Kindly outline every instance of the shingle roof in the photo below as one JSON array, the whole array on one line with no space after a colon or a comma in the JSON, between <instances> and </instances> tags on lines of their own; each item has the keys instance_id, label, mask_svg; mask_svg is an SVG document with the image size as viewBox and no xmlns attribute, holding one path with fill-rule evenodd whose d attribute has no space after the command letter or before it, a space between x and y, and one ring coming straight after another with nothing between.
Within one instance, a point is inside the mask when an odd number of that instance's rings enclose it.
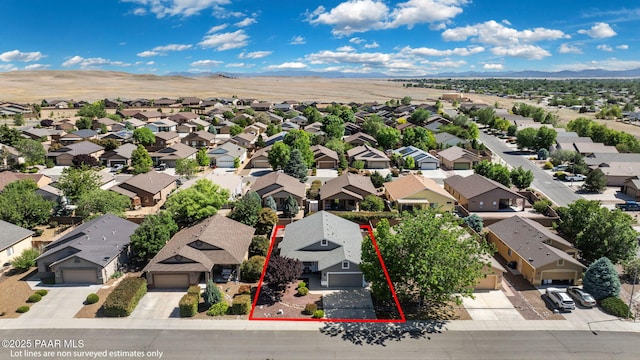
<instances>
[{"instance_id":1,"label":"shingle roof","mask_svg":"<svg viewBox=\"0 0 640 360\"><path fill-rule=\"evenodd\" d=\"M156 194L168 186L172 183L176 181L175 177L164 173L160 173L155 171L149 171L151 172L136 175L132 177L128 180L123 183L135 188L145 191L152 194Z\"/></svg>"},{"instance_id":2,"label":"shingle roof","mask_svg":"<svg viewBox=\"0 0 640 360\"><path fill-rule=\"evenodd\" d=\"M445 132L434 134L436 141L437 144L447 143L451 143L455 144L460 143L464 143L469 142L456 136Z\"/></svg>"},{"instance_id":3,"label":"shingle roof","mask_svg":"<svg viewBox=\"0 0 640 360\"><path fill-rule=\"evenodd\" d=\"M242 263L250 245L255 229L224 216L214 215L193 226L183 229L174 235L144 269L144 271L210 271L215 264L225 265ZM196 262L189 264L162 263L176 255L180 255L185 258ZM199 250L189 245L199 240L218 249L216 250Z\"/></svg>"},{"instance_id":4,"label":"shingle roof","mask_svg":"<svg viewBox=\"0 0 640 360\"><path fill-rule=\"evenodd\" d=\"M358 132L345 138L343 142L349 143L357 139L361 140L362 141L368 142L371 144L377 144L377 143L376 139L372 136L368 134L362 132Z\"/></svg>"},{"instance_id":5,"label":"shingle roof","mask_svg":"<svg viewBox=\"0 0 640 360\"><path fill-rule=\"evenodd\" d=\"M189 134L182 139L186 140L190 140L190 139L195 137L199 137L208 141L212 141L215 139L216 135L207 131L201 130L202 131L197 131Z\"/></svg>"},{"instance_id":6,"label":"shingle roof","mask_svg":"<svg viewBox=\"0 0 640 360\"><path fill-rule=\"evenodd\" d=\"M82 142L71 144L64 147L56 151L47 153L47 156L57 156L61 154L68 154L74 156L84 154L91 154L103 150L105 148L94 143L87 141L82 141Z\"/></svg>"},{"instance_id":7,"label":"shingle roof","mask_svg":"<svg viewBox=\"0 0 640 360\"><path fill-rule=\"evenodd\" d=\"M159 132L154 134L156 138L159 138L166 141L167 140L173 139L179 137L179 134L176 132Z\"/></svg>"},{"instance_id":8,"label":"shingle roof","mask_svg":"<svg viewBox=\"0 0 640 360\"><path fill-rule=\"evenodd\" d=\"M325 147L321 145L316 145L311 147L311 150L314 154L314 158L316 159L321 156L326 156L337 161L339 160L338 154L335 151Z\"/></svg>"},{"instance_id":9,"label":"shingle roof","mask_svg":"<svg viewBox=\"0 0 640 360\"><path fill-rule=\"evenodd\" d=\"M319 271L346 260L359 264L361 260L361 248L363 237L359 225L350 221L341 218L325 211L321 211L286 226L284 237L278 246L282 256L299 259L301 261L317 261ZM328 251L307 251L301 250L315 244L319 244L324 238L329 242Z\"/></svg>"},{"instance_id":10,"label":"shingle roof","mask_svg":"<svg viewBox=\"0 0 640 360\"><path fill-rule=\"evenodd\" d=\"M164 160L183 159L193 155L193 154L197 153L198 150L182 143L179 142L158 151L149 154L151 157L155 157Z\"/></svg>"},{"instance_id":11,"label":"shingle roof","mask_svg":"<svg viewBox=\"0 0 640 360\"><path fill-rule=\"evenodd\" d=\"M386 161L390 161L390 160L385 153L375 148L371 147L367 145L362 145L353 148L347 151L347 156L356 160L371 161L381 160Z\"/></svg>"},{"instance_id":12,"label":"shingle roof","mask_svg":"<svg viewBox=\"0 0 640 360\"><path fill-rule=\"evenodd\" d=\"M71 134L76 135L82 138L89 138L97 136L97 132L93 130L89 129L82 129L71 133Z\"/></svg>"},{"instance_id":13,"label":"shingle roof","mask_svg":"<svg viewBox=\"0 0 640 360\"><path fill-rule=\"evenodd\" d=\"M260 194L262 197L266 197L273 193L284 191L301 198L305 198L306 193L305 190L305 184L300 182L297 178L291 176L280 172L272 172L268 174L260 177L252 184L250 191L254 191ZM280 186L275 190L265 193L262 190L275 184Z\"/></svg>"},{"instance_id":14,"label":"shingle roof","mask_svg":"<svg viewBox=\"0 0 640 360\"><path fill-rule=\"evenodd\" d=\"M438 156L448 161L453 161L461 158L465 158L472 161L480 161L481 157L465 149L461 148L457 146L453 146L438 152Z\"/></svg>"},{"instance_id":15,"label":"shingle roof","mask_svg":"<svg viewBox=\"0 0 640 360\"><path fill-rule=\"evenodd\" d=\"M114 155L117 155L126 159L130 159L132 155L132 152L137 149L137 146L133 144L129 143L125 144L124 144L117 148L109 152L102 155L101 158L103 158L107 159Z\"/></svg>"},{"instance_id":16,"label":"shingle roof","mask_svg":"<svg viewBox=\"0 0 640 360\"><path fill-rule=\"evenodd\" d=\"M0 220L0 234L3 234L0 237L0 251L3 251L7 248L34 234L34 232L32 231L2 220ZM1 267L4 264L0 264Z\"/></svg>"},{"instance_id":17,"label":"shingle roof","mask_svg":"<svg viewBox=\"0 0 640 360\"><path fill-rule=\"evenodd\" d=\"M405 176L393 181L384 183L385 188L394 201L417 193L426 189L445 197L450 198L454 203L456 199L433 180L422 176L411 174L412 175Z\"/></svg>"},{"instance_id":18,"label":"shingle roof","mask_svg":"<svg viewBox=\"0 0 640 360\"><path fill-rule=\"evenodd\" d=\"M501 184L478 174L474 174L466 177L462 177L457 175L444 179L444 183L449 185L453 188L465 198L467 199L471 199L477 196L498 188L511 193L514 197L523 198L524 197Z\"/></svg>"},{"instance_id":19,"label":"shingle roof","mask_svg":"<svg viewBox=\"0 0 640 360\"><path fill-rule=\"evenodd\" d=\"M321 187L320 194L320 199L322 200L337 195L338 193L348 191L350 195L360 198L364 198L365 197L344 189L348 187L354 187L360 189L365 193L371 194L375 194L376 190L369 177L348 173L328 181Z\"/></svg>"},{"instance_id":20,"label":"shingle roof","mask_svg":"<svg viewBox=\"0 0 640 360\"><path fill-rule=\"evenodd\" d=\"M239 145L229 142L227 142L219 146L208 151L207 154L211 155L214 157L218 157L223 155L227 155L235 158L239 158L246 152L245 148Z\"/></svg>"}]
</instances>

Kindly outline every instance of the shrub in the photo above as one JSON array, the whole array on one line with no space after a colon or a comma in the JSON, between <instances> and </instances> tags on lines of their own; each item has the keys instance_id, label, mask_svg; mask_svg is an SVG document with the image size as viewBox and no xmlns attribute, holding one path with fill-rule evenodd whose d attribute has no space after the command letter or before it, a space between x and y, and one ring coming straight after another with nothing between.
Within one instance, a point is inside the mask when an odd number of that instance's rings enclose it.
<instances>
[{"instance_id":1,"label":"shrub","mask_svg":"<svg viewBox=\"0 0 640 360\"><path fill-rule=\"evenodd\" d=\"M313 316L311 317L315 318L320 319L324 317L324 311L322 310L317 310L313 312Z\"/></svg>"},{"instance_id":2,"label":"shrub","mask_svg":"<svg viewBox=\"0 0 640 360\"><path fill-rule=\"evenodd\" d=\"M392 169L391 172L391 176L394 177L399 177L400 171L396 169Z\"/></svg>"},{"instance_id":3,"label":"shrub","mask_svg":"<svg viewBox=\"0 0 640 360\"><path fill-rule=\"evenodd\" d=\"M239 296L238 296L233 299L232 308L232 313L236 315L244 315L249 313L251 308L251 300L249 295L241 295Z\"/></svg>"},{"instance_id":4,"label":"shrub","mask_svg":"<svg viewBox=\"0 0 640 360\"><path fill-rule=\"evenodd\" d=\"M626 317L629 313L629 308L627 304L618 297L609 297L601 300L600 304L604 312L614 316L621 317Z\"/></svg>"},{"instance_id":5,"label":"shrub","mask_svg":"<svg viewBox=\"0 0 640 360\"><path fill-rule=\"evenodd\" d=\"M29 311L30 309L30 307L25 305L23 306L21 306L16 309L16 312L19 313L25 313Z\"/></svg>"},{"instance_id":6,"label":"shrub","mask_svg":"<svg viewBox=\"0 0 640 360\"><path fill-rule=\"evenodd\" d=\"M147 292L147 283L145 279L129 277L121 281L108 296L103 305L104 314L108 317L124 317L130 315L137 305L139 301Z\"/></svg>"},{"instance_id":7,"label":"shrub","mask_svg":"<svg viewBox=\"0 0 640 360\"><path fill-rule=\"evenodd\" d=\"M241 285L240 287L239 285L238 292L236 292L240 295L250 295L251 291L251 289L250 285Z\"/></svg>"},{"instance_id":8,"label":"shrub","mask_svg":"<svg viewBox=\"0 0 640 360\"><path fill-rule=\"evenodd\" d=\"M42 298L42 296L36 293L33 294L28 297L27 302L31 303L35 303L40 301Z\"/></svg>"},{"instance_id":9,"label":"shrub","mask_svg":"<svg viewBox=\"0 0 640 360\"><path fill-rule=\"evenodd\" d=\"M297 290L298 295L302 296L306 296L309 292L309 289L306 287L299 287Z\"/></svg>"},{"instance_id":10,"label":"shrub","mask_svg":"<svg viewBox=\"0 0 640 360\"><path fill-rule=\"evenodd\" d=\"M113 273L110 277L110 279L114 279L119 278L123 276L123 273L121 271L117 271Z\"/></svg>"},{"instance_id":11,"label":"shrub","mask_svg":"<svg viewBox=\"0 0 640 360\"><path fill-rule=\"evenodd\" d=\"M544 164L543 168L548 170L553 168L553 164L549 161L548 161Z\"/></svg>"},{"instance_id":12,"label":"shrub","mask_svg":"<svg viewBox=\"0 0 640 360\"><path fill-rule=\"evenodd\" d=\"M541 214L546 214L548 208L551 204L551 201L547 199L540 199L542 200L535 201L533 205L533 209L537 212Z\"/></svg>"},{"instance_id":13,"label":"shrub","mask_svg":"<svg viewBox=\"0 0 640 360\"><path fill-rule=\"evenodd\" d=\"M310 303L305 305L304 314L309 315L313 315L314 312L317 311L317 305L314 303Z\"/></svg>"},{"instance_id":14,"label":"shrub","mask_svg":"<svg viewBox=\"0 0 640 360\"><path fill-rule=\"evenodd\" d=\"M383 211L384 209L384 203L382 199L375 195L371 194L366 196L364 200L360 203L360 209L364 211L369 211L376 212Z\"/></svg>"},{"instance_id":15,"label":"shrub","mask_svg":"<svg viewBox=\"0 0 640 360\"><path fill-rule=\"evenodd\" d=\"M23 250L21 254L13 260L11 261L11 265L15 268L21 271L27 270L32 267L36 265L36 259L40 254L40 250L33 248Z\"/></svg>"},{"instance_id":16,"label":"shrub","mask_svg":"<svg viewBox=\"0 0 640 360\"><path fill-rule=\"evenodd\" d=\"M192 285L191 287L190 285L187 291L187 295L188 294L196 295L199 299L201 293L201 289L199 285Z\"/></svg>"},{"instance_id":17,"label":"shrub","mask_svg":"<svg viewBox=\"0 0 640 360\"><path fill-rule=\"evenodd\" d=\"M257 256L265 256L266 258L269 249L270 243L266 236L259 235L253 237L249 247L249 257Z\"/></svg>"},{"instance_id":18,"label":"shrub","mask_svg":"<svg viewBox=\"0 0 640 360\"><path fill-rule=\"evenodd\" d=\"M247 282L253 282L257 281L260 277L263 269L264 268L265 258L264 256L254 256L243 262L241 266L240 273L242 281Z\"/></svg>"},{"instance_id":19,"label":"shrub","mask_svg":"<svg viewBox=\"0 0 640 360\"><path fill-rule=\"evenodd\" d=\"M42 236L44 232L44 229L37 228L32 231L34 231L34 235L32 236L37 237Z\"/></svg>"},{"instance_id":20,"label":"shrub","mask_svg":"<svg viewBox=\"0 0 640 360\"><path fill-rule=\"evenodd\" d=\"M557 171L553 176L560 180L565 180L567 175L566 173L562 171Z\"/></svg>"},{"instance_id":21,"label":"shrub","mask_svg":"<svg viewBox=\"0 0 640 360\"><path fill-rule=\"evenodd\" d=\"M87 294L86 301L85 299L86 304L94 304L98 302L99 301L99 297L97 294L93 293L92 293L88 295Z\"/></svg>"},{"instance_id":22,"label":"shrub","mask_svg":"<svg viewBox=\"0 0 640 360\"><path fill-rule=\"evenodd\" d=\"M476 214L472 214L462 219L466 224L472 229L476 232L479 233L482 231L483 227L483 219L479 216Z\"/></svg>"},{"instance_id":23,"label":"shrub","mask_svg":"<svg viewBox=\"0 0 640 360\"><path fill-rule=\"evenodd\" d=\"M49 223L49 227L52 228L56 228L58 226L58 222L56 221L52 221Z\"/></svg>"},{"instance_id":24,"label":"shrub","mask_svg":"<svg viewBox=\"0 0 640 360\"><path fill-rule=\"evenodd\" d=\"M46 296L48 294L48 290L41 289L36 291L34 292L42 297Z\"/></svg>"},{"instance_id":25,"label":"shrub","mask_svg":"<svg viewBox=\"0 0 640 360\"><path fill-rule=\"evenodd\" d=\"M228 311L229 307L229 305L224 301L222 301L211 306L206 313L209 316L219 316L226 315Z\"/></svg>"},{"instance_id":26,"label":"shrub","mask_svg":"<svg viewBox=\"0 0 640 360\"><path fill-rule=\"evenodd\" d=\"M303 281L302 281L298 283L297 288L298 289L303 287L307 287L307 284Z\"/></svg>"},{"instance_id":27,"label":"shrub","mask_svg":"<svg viewBox=\"0 0 640 360\"><path fill-rule=\"evenodd\" d=\"M626 261L622 264L623 266L623 271L625 275L633 281L637 282L640 277L640 258L635 258L635 259L627 261ZM634 276L636 276L635 280L634 281Z\"/></svg>"},{"instance_id":28,"label":"shrub","mask_svg":"<svg viewBox=\"0 0 640 360\"><path fill-rule=\"evenodd\" d=\"M193 317L197 313L199 300L199 295L192 293L187 293L180 299L179 304L179 311L180 317Z\"/></svg>"},{"instance_id":29,"label":"shrub","mask_svg":"<svg viewBox=\"0 0 640 360\"><path fill-rule=\"evenodd\" d=\"M208 307L212 307L211 306L221 302L224 300L224 296L221 291L215 283L210 279L207 283L204 293L202 294L204 302Z\"/></svg>"}]
</instances>

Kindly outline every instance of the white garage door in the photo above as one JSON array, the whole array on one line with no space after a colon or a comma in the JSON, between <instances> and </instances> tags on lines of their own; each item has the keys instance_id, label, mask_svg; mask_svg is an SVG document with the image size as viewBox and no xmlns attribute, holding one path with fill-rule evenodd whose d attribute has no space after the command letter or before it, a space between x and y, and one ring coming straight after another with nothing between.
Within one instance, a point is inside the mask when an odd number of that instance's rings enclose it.
<instances>
[{"instance_id":1,"label":"white garage door","mask_svg":"<svg viewBox=\"0 0 640 360\"><path fill-rule=\"evenodd\" d=\"M255 168L269 168L271 167L268 161L266 160L256 160L252 161L252 167Z\"/></svg>"},{"instance_id":2,"label":"white garage door","mask_svg":"<svg viewBox=\"0 0 640 360\"><path fill-rule=\"evenodd\" d=\"M98 281L97 274L95 269L62 269L63 281L65 283L88 284L96 284Z\"/></svg>"},{"instance_id":3,"label":"white garage door","mask_svg":"<svg viewBox=\"0 0 640 360\"><path fill-rule=\"evenodd\" d=\"M189 286L189 274L154 274L153 277L154 288L173 289L187 289Z\"/></svg>"},{"instance_id":4,"label":"white garage door","mask_svg":"<svg viewBox=\"0 0 640 360\"><path fill-rule=\"evenodd\" d=\"M436 163L421 163L421 170L436 170L437 168Z\"/></svg>"}]
</instances>

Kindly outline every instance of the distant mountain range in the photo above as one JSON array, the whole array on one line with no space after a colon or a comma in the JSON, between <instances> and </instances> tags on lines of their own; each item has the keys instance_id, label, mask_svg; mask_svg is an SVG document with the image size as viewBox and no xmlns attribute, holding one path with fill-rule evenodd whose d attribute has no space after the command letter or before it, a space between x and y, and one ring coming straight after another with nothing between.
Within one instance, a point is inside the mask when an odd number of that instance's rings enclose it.
<instances>
[{"instance_id":1,"label":"distant mountain range","mask_svg":"<svg viewBox=\"0 0 640 360\"><path fill-rule=\"evenodd\" d=\"M640 68L627 70L616 70L592 69L576 71L565 70L556 72L536 71L532 70L518 71L494 72L477 72L473 71L465 72L446 72L442 73L417 76L391 76L381 73L364 73L328 72L319 72L304 70L290 70L259 72L250 73L206 72L197 73L187 72L172 72L164 75L167 76L198 77L227 77L231 78L246 77L309 77L332 78L361 78L359 79L385 78L389 79L396 78L406 78L410 79L429 78L558 78L636 78L640 77Z\"/></svg>"}]
</instances>

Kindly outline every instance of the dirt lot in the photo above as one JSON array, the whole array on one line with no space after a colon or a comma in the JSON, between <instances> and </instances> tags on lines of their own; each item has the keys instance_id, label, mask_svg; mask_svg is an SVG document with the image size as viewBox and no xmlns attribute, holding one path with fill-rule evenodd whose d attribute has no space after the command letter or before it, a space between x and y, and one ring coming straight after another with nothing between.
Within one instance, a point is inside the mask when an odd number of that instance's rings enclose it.
<instances>
[{"instance_id":1,"label":"dirt lot","mask_svg":"<svg viewBox=\"0 0 640 360\"><path fill-rule=\"evenodd\" d=\"M310 315L302 314L306 305L312 303L316 304L318 310L322 310L322 295L315 293L310 293L304 296L297 296L297 282L289 285L286 290L280 301L272 304L262 291L254 313L254 317L259 318L290 318L294 319L307 318L311 318ZM277 313L282 310L281 314Z\"/></svg>"},{"instance_id":2,"label":"dirt lot","mask_svg":"<svg viewBox=\"0 0 640 360\"><path fill-rule=\"evenodd\" d=\"M26 305L32 306L26 302L26 301L29 296L34 293L25 280L31 276L37 270L34 268L29 271L18 273L8 270L3 273L0 277L0 319L5 318L18 318L21 314L15 311L19 306Z\"/></svg>"}]
</instances>

